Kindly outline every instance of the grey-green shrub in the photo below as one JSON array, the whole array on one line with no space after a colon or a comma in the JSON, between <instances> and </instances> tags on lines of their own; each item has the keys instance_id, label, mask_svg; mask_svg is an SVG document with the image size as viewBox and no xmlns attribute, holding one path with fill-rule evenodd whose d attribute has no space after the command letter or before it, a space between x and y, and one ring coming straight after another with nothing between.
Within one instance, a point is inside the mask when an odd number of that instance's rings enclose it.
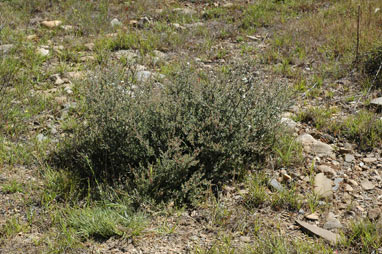
<instances>
[{"instance_id":1,"label":"grey-green shrub","mask_svg":"<svg viewBox=\"0 0 382 254\"><path fill-rule=\"evenodd\" d=\"M191 201L200 194L209 183L217 187L223 182L238 176L248 168L261 162L272 148L276 129L279 125L279 115L285 107L287 95L285 88L279 84L265 85L254 79L250 63L231 67L216 76L206 74L188 67L165 80L160 86L152 82L142 83L137 82L132 72L117 71L115 67L96 72L101 75L91 78L83 87L86 91L86 113L83 118L81 127L52 154L51 162L58 167L65 168L77 174L83 181L85 186L95 186L104 184L121 186L130 193L137 193L142 197L148 197L158 202L162 201L175 200L179 204Z\"/></svg>"}]
</instances>

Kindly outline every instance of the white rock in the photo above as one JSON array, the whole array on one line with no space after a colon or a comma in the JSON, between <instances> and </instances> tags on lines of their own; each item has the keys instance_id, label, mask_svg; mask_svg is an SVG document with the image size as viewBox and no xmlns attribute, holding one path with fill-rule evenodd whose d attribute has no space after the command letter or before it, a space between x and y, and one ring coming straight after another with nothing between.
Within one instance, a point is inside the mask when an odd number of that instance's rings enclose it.
<instances>
[{"instance_id":1,"label":"white rock","mask_svg":"<svg viewBox=\"0 0 382 254\"><path fill-rule=\"evenodd\" d=\"M367 180L365 180L361 182L361 185L364 190L371 190L375 188L375 185L369 181Z\"/></svg>"},{"instance_id":2,"label":"white rock","mask_svg":"<svg viewBox=\"0 0 382 254\"><path fill-rule=\"evenodd\" d=\"M148 71L138 71L136 77L137 77L137 81L140 82L146 82L152 78L153 74L152 72Z\"/></svg>"},{"instance_id":3,"label":"white rock","mask_svg":"<svg viewBox=\"0 0 382 254\"><path fill-rule=\"evenodd\" d=\"M354 161L355 158L354 155L350 154L345 154L345 158L344 158L346 162L350 163L350 162Z\"/></svg>"},{"instance_id":4,"label":"white rock","mask_svg":"<svg viewBox=\"0 0 382 254\"><path fill-rule=\"evenodd\" d=\"M40 133L40 134L37 135L36 138L38 142L42 142L46 140L48 138L44 136L44 135Z\"/></svg>"},{"instance_id":5,"label":"white rock","mask_svg":"<svg viewBox=\"0 0 382 254\"><path fill-rule=\"evenodd\" d=\"M49 54L49 50L44 48L38 48L36 51L39 55L44 56L50 55Z\"/></svg>"},{"instance_id":6,"label":"white rock","mask_svg":"<svg viewBox=\"0 0 382 254\"><path fill-rule=\"evenodd\" d=\"M317 168L319 172L325 173L327 175L336 176L336 174L337 174L335 170L329 166L325 165L319 165Z\"/></svg>"},{"instance_id":7,"label":"white rock","mask_svg":"<svg viewBox=\"0 0 382 254\"><path fill-rule=\"evenodd\" d=\"M282 119L281 117L281 123L285 124L290 130L294 130L296 128L297 124L295 121L289 118L287 118L283 117Z\"/></svg>"},{"instance_id":8,"label":"white rock","mask_svg":"<svg viewBox=\"0 0 382 254\"><path fill-rule=\"evenodd\" d=\"M382 106L382 97L378 97L380 98L376 98L370 101L370 105L371 104L379 106Z\"/></svg>"},{"instance_id":9,"label":"white rock","mask_svg":"<svg viewBox=\"0 0 382 254\"><path fill-rule=\"evenodd\" d=\"M45 21L41 22L42 25L48 28L52 28L60 26L62 23L62 21L58 20L55 20L51 21Z\"/></svg>"},{"instance_id":10,"label":"white rock","mask_svg":"<svg viewBox=\"0 0 382 254\"><path fill-rule=\"evenodd\" d=\"M301 143L303 145L304 149L306 152L315 154L319 156L328 156L334 159L335 158L335 154L332 147L331 146L313 138L310 134L303 134L298 137L297 137L296 141Z\"/></svg>"},{"instance_id":11,"label":"white rock","mask_svg":"<svg viewBox=\"0 0 382 254\"><path fill-rule=\"evenodd\" d=\"M120 26L123 24L116 18L114 18L110 23L112 27Z\"/></svg>"}]
</instances>

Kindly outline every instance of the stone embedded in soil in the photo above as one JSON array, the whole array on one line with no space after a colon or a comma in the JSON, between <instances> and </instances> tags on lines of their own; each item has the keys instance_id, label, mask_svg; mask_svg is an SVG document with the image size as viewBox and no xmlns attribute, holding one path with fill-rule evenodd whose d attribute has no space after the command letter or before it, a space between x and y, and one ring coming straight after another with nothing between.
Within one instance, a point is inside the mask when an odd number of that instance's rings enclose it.
<instances>
[{"instance_id":1,"label":"stone embedded in soil","mask_svg":"<svg viewBox=\"0 0 382 254\"><path fill-rule=\"evenodd\" d=\"M39 55L44 56L50 55L49 54L49 50L44 48L38 48L36 51Z\"/></svg>"},{"instance_id":2,"label":"stone embedded in soil","mask_svg":"<svg viewBox=\"0 0 382 254\"><path fill-rule=\"evenodd\" d=\"M306 230L315 235L319 236L328 241L334 244L338 242L340 239L340 235L338 234L333 233L327 230L305 222L298 220L296 220L297 224L298 224Z\"/></svg>"},{"instance_id":3,"label":"stone embedded in soil","mask_svg":"<svg viewBox=\"0 0 382 254\"><path fill-rule=\"evenodd\" d=\"M112 27L121 26L122 24L117 18L115 18L112 20L111 21L110 23Z\"/></svg>"},{"instance_id":4,"label":"stone embedded in soil","mask_svg":"<svg viewBox=\"0 0 382 254\"><path fill-rule=\"evenodd\" d=\"M336 171L332 168L330 166L324 165L319 165L317 168L318 171L323 173L327 175L335 176L336 175Z\"/></svg>"},{"instance_id":5,"label":"stone embedded in soil","mask_svg":"<svg viewBox=\"0 0 382 254\"><path fill-rule=\"evenodd\" d=\"M364 190L371 190L375 188L375 185L368 180L365 180L361 182L361 185Z\"/></svg>"},{"instance_id":6,"label":"stone embedded in soil","mask_svg":"<svg viewBox=\"0 0 382 254\"><path fill-rule=\"evenodd\" d=\"M345 191L349 192L353 192L354 189L348 184L345 184L344 187Z\"/></svg>"},{"instance_id":7,"label":"stone embedded in soil","mask_svg":"<svg viewBox=\"0 0 382 254\"><path fill-rule=\"evenodd\" d=\"M307 219L312 220L319 220L319 216L316 212L305 216Z\"/></svg>"},{"instance_id":8,"label":"stone embedded in soil","mask_svg":"<svg viewBox=\"0 0 382 254\"><path fill-rule=\"evenodd\" d=\"M298 124L294 121L292 119L283 117L282 119L281 117L281 123L283 123L286 127L292 131L295 130L295 129L297 125Z\"/></svg>"},{"instance_id":9,"label":"stone embedded in soil","mask_svg":"<svg viewBox=\"0 0 382 254\"><path fill-rule=\"evenodd\" d=\"M372 163L377 161L377 159L373 157L369 158L365 158L364 157L363 162L368 163Z\"/></svg>"},{"instance_id":10,"label":"stone embedded in soil","mask_svg":"<svg viewBox=\"0 0 382 254\"><path fill-rule=\"evenodd\" d=\"M354 161L355 158L354 155L350 154L345 154L345 158L344 158L346 162L350 163Z\"/></svg>"},{"instance_id":11,"label":"stone embedded in soil","mask_svg":"<svg viewBox=\"0 0 382 254\"><path fill-rule=\"evenodd\" d=\"M323 198L328 198L332 196L333 194L332 188L333 182L329 179L322 173L318 173L320 174L317 174L314 180L314 192L319 196Z\"/></svg>"},{"instance_id":12,"label":"stone embedded in soil","mask_svg":"<svg viewBox=\"0 0 382 254\"><path fill-rule=\"evenodd\" d=\"M326 220L325 225L324 223L323 228L328 230L339 229L343 227L339 220L337 219L333 213L329 212L329 213Z\"/></svg>"},{"instance_id":13,"label":"stone embedded in soil","mask_svg":"<svg viewBox=\"0 0 382 254\"><path fill-rule=\"evenodd\" d=\"M278 191L280 191L280 192L284 190L283 186L275 179L271 179L269 182L269 185Z\"/></svg>"},{"instance_id":14,"label":"stone embedded in soil","mask_svg":"<svg viewBox=\"0 0 382 254\"><path fill-rule=\"evenodd\" d=\"M309 153L313 153L317 155L322 157L326 156L330 157L334 159L335 158L335 154L333 148L329 145L313 138L310 134L302 134L295 140L303 145L305 151Z\"/></svg>"},{"instance_id":15,"label":"stone embedded in soil","mask_svg":"<svg viewBox=\"0 0 382 254\"><path fill-rule=\"evenodd\" d=\"M369 210L367 215L370 220L374 221L381 217L381 211L382 213L381 209L377 208L374 208Z\"/></svg>"},{"instance_id":16,"label":"stone embedded in soil","mask_svg":"<svg viewBox=\"0 0 382 254\"><path fill-rule=\"evenodd\" d=\"M41 22L42 25L48 28L54 28L60 26L62 23L62 21L58 20L55 20L51 21L45 21Z\"/></svg>"}]
</instances>

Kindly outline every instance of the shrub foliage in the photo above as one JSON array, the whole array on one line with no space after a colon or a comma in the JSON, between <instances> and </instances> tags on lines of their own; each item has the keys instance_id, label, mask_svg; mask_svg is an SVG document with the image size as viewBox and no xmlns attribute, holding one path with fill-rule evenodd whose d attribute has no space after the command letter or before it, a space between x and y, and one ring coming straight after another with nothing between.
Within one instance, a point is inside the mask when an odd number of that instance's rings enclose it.
<instances>
[{"instance_id":1,"label":"shrub foliage","mask_svg":"<svg viewBox=\"0 0 382 254\"><path fill-rule=\"evenodd\" d=\"M103 184L122 187L130 193L137 193L142 197L148 197L158 202L172 200L181 203L192 201L208 184L217 187L223 182L238 176L249 167L261 162L272 148L276 129L279 125L279 114L285 108L287 95L283 86L277 85L264 86L253 78L251 66L242 64L231 67L214 76L189 68L185 68L160 84L152 82L138 83L132 71L106 69L98 72L102 75L91 78L83 87L86 91L86 108L81 125L72 137L62 142L60 147L52 154L51 161L56 166L70 170L80 177L87 186L97 186Z\"/></svg>"}]
</instances>

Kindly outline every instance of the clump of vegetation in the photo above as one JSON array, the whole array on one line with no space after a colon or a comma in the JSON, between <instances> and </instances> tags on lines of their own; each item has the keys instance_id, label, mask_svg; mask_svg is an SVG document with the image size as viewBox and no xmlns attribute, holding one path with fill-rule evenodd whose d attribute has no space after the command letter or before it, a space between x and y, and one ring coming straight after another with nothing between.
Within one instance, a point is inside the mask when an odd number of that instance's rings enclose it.
<instances>
[{"instance_id":1,"label":"clump of vegetation","mask_svg":"<svg viewBox=\"0 0 382 254\"><path fill-rule=\"evenodd\" d=\"M52 162L56 167L65 168L74 173L82 180L85 186L96 187L104 184L121 187L129 193L138 193L140 197L147 197L158 202L170 200L175 200L178 204L191 202L200 195L205 186L211 184L216 188L222 183L234 177L239 177L249 167L261 162L271 150L279 120L280 113L285 109L287 94L282 86L277 85L266 87L255 81L251 72L250 64L231 67L214 77L185 67L183 72L175 73L169 82L159 86L152 83L137 83L133 74L111 69L99 71L100 75L89 80L87 85L86 106L81 127L52 154Z\"/></svg>"},{"instance_id":2,"label":"clump of vegetation","mask_svg":"<svg viewBox=\"0 0 382 254\"><path fill-rule=\"evenodd\" d=\"M350 249L356 253L374 253L378 251L382 246L382 237L380 227L380 223L374 223L366 219L364 219L357 222L352 223L347 233L347 239L343 244Z\"/></svg>"}]
</instances>

